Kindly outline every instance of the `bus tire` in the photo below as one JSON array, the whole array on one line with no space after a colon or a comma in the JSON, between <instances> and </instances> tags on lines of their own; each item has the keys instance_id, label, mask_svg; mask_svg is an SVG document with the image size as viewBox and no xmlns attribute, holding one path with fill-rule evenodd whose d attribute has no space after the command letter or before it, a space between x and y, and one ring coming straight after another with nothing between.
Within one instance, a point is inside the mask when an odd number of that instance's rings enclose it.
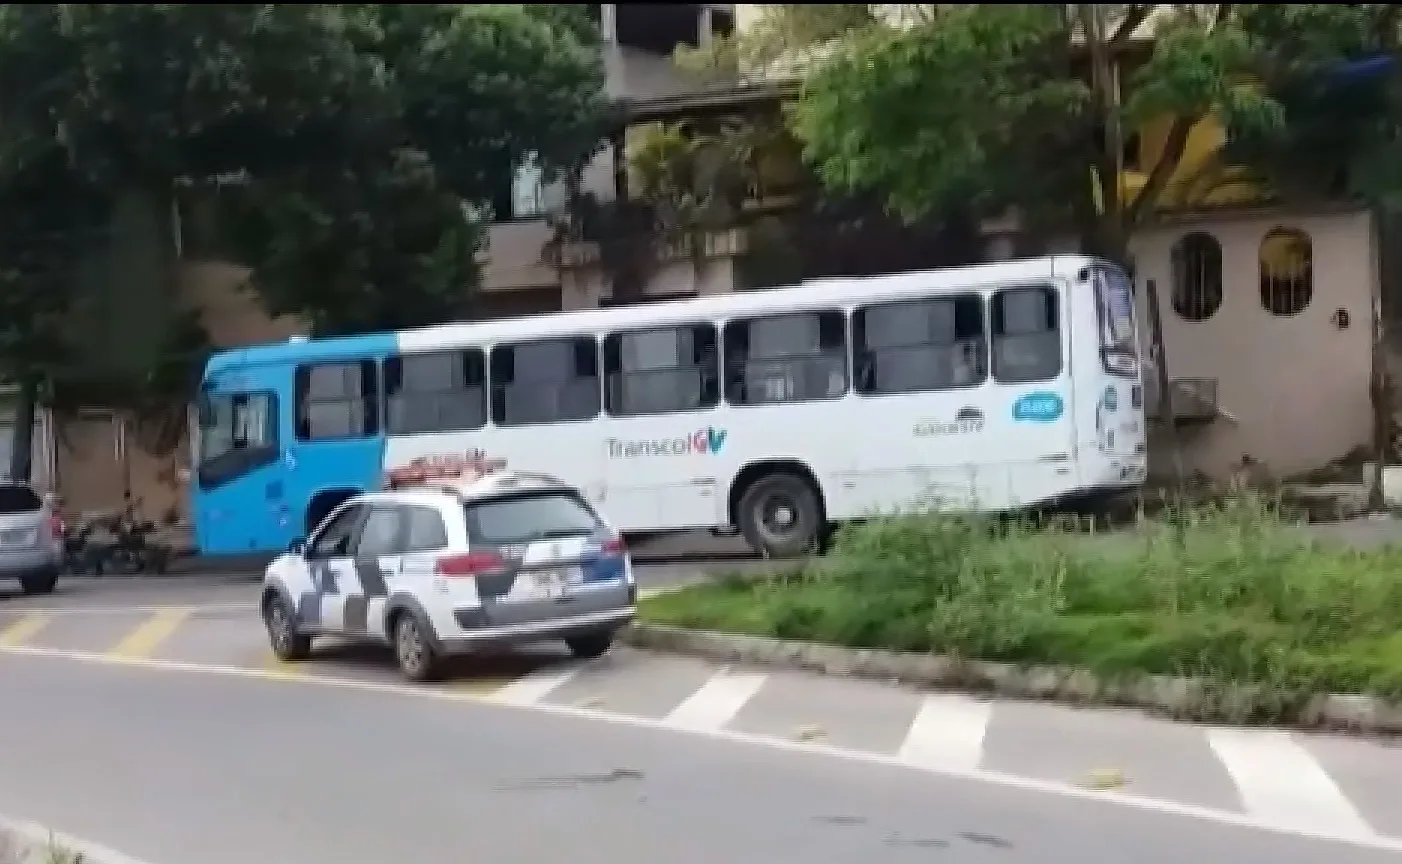
<instances>
[{"instance_id":1,"label":"bus tire","mask_svg":"<svg viewBox=\"0 0 1402 864\"><path fill-rule=\"evenodd\" d=\"M746 488L740 499L737 519L740 531L752 548L766 557L781 558L797 557L815 550L825 526L819 494L806 479L791 473L779 472L763 476Z\"/></svg>"}]
</instances>

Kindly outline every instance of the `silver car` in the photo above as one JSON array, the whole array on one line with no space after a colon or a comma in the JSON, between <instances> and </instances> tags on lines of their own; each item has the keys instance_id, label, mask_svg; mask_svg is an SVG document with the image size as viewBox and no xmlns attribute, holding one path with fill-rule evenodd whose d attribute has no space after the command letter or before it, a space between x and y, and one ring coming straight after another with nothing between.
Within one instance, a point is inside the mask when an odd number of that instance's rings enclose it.
<instances>
[{"instance_id":1,"label":"silver car","mask_svg":"<svg viewBox=\"0 0 1402 864\"><path fill-rule=\"evenodd\" d=\"M61 520L52 506L27 485L0 480L0 580L17 579L25 594L47 594L54 590L63 558L63 533Z\"/></svg>"}]
</instances>

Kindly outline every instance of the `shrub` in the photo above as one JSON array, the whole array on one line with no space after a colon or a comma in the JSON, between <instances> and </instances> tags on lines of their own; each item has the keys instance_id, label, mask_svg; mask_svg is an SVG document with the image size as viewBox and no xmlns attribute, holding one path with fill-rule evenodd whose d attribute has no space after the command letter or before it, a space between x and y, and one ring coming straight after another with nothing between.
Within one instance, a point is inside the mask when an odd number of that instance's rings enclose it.
<instances>
[{"instance_id":1,"label":"shrub","mask_svg":"<svg viewBox=\"0 0 1402 864\"><path fill-rule=\"evenodd\" d=\"M1313 541L1266 499L1246 495L1210 505L1170 508L1132 532L1104 535L974 516L911 514L880 518L841 529L830 554L781 579L707 584L650 600L643 607L644 621L852 646L941 653L976 659L1074 666L1113 676L1154 673L1191 676L1225 684L1250 682L1271 693L1271 710L1288 710L1320 690L1402 696L1402 551L1390 547L1361 551Z\"/></svg>"}]
</instances>

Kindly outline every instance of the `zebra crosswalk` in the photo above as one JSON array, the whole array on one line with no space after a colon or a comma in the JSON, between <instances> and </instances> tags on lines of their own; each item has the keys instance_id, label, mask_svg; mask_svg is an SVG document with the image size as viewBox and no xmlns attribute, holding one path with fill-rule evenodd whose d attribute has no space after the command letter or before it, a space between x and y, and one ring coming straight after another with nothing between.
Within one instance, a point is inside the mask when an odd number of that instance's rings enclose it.
<instances>
[{"instance_id":1,"label":"zebra crosswalk","mask_svg":"<svg viewBox=\"0 0 1402 864\"><path fill-rule=\"evenodd\" d=\"M1077 785L1248 816L1266 823L1342 837L1402 837L1402 799L1394 792L1402 766L1402 750L1390 741L1269 729L1220 728L1173 722L1129 711L986 699L963 694L923 692L891 684L794 672L733 668L699 659L658 654L620 647L597 661L574 662L563 649L548 645L461 659L441 687L478 699L519 706L581 707L690 732L733 732L768 740L825 745L875 754L919 768L957 772L989 772L1058 784ZM397 684L400 680L387 651L326 641L308 663L281 664L269 654L260 621L250 606L122 609L0 609L0 653L47 653L128 663L171 661L194 667L233 667L295 680L335 679Z\"/></svg>"}]
</instances>

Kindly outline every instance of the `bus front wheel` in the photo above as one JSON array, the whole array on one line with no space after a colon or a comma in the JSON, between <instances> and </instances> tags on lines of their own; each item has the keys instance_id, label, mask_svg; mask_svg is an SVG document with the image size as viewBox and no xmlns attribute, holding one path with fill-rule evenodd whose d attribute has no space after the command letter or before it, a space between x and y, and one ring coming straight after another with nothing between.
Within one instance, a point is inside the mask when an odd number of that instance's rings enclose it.
<instances>
[{"instance_id":1,"label":"bus front wheel","mask_svg":"<svg viewBox=\"0 0 1402 864\"><path fill-rule=\"evenodd\" d=\"M746 489L739 502L738 524L741 532L751 547L767 557L783 558L799 556L814 550L820 541L824 526L824 520L818 493L806 479L789 473L773 473L758 479Z\"/></svg>"}]
</instances>

